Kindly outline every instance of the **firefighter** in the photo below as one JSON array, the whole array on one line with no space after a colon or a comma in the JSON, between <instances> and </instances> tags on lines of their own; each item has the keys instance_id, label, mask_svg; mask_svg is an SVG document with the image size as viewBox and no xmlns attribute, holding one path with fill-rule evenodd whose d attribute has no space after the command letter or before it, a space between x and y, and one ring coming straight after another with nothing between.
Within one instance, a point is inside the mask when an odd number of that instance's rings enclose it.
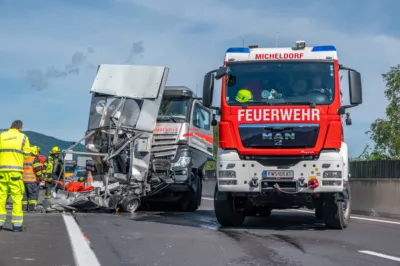
<instances>
[{"instance_id":1,"label":"firefighter","mask_svg":"<svg viewBox=\"0 0 400 266\"><path fill-rule=\"evenodd\" d=\"M50 152L50 154L44 164L45 172L45 182L46 184L45 199L50 199L51 197L51 191L54 183L58 178L61 172L63 167L63 163L59 155L60 155L60 150L58 146L54 146Z\"/></svg>"},{"instance_id":2,"label":"firefighter","mask_svg":"<svg viewBox=\"0 0 400 266\"><path fill-rule=\"evenodd\" d=\"M24 159L24 166L23 181L25 186L25 190L24 197L22 203L24 211L34 211L36 207L38 199L39 189L38 182L40 183L43 177L42 176L41 165L40 161L37 157L40 149L36 146L31 146L31 157Z\"/></svg>"},{"instance_id":3,"label":"firefighter","mask_svg":"<svg viewBox=\"0 0 400 266\"><path fill-rule=\"evenodd\" d=\"M12 223L14 232L21 232L25 231L23 224L23 217L22 202L24 191L24 185L22 180L24 159L30 157L30 143L28 138L25 134L21 133L23 126L22 121L16 120L11 125L10 130L0 133L0 231L1 231L6 220L7 211L6 210L6 204L8 193L9 193L12 199Z\"/></svg>"}]
</instances>

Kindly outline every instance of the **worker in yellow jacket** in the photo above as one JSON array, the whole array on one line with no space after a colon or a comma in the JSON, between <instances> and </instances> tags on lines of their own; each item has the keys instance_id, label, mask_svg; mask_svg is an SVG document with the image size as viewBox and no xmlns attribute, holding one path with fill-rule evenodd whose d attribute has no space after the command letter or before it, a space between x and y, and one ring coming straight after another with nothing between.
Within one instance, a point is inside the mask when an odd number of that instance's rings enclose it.
<instances>
[{"instance_id":1,"label":"worker in yellow jacket","mask_svg":"<svg viewBox=\"0 0 400 266\"><path fill-rule=\"evenodd\" d=\"M24 191L24 184L22 180L24 159L30 157L30 143L28 138L25 134L21 133L23 126L22 121L16 120L11 125L10 130L0 133L0 231L1 231L6 220L7 213L6 208L6 200L7 202L8 192L12 198L12 217L13 231L18 232L26 231L23 225L23 217L22 202Z\"/></svg>"},{"instance_id":2,"label":"worker in yellow jacket","mask_svg":"<svg viewBox=\"0 0 400 266\"><path fill-rule=\"evenodd\" d=\"M63 162L59 155L60 155L61 152L58 146L55 146L51 149L50 154L46 160L43 165L45 169L43 172L44 172L45 178L44 178L46 186L45 197L45 199L50 199L51 197L51 193L53 186L56 186L55 182L57 181L63 168ZM61 176L59 181L64 181L62 177Z\"/></svg>"},{"instance_id":3,"label":"worker in yellow jacket","mask_svg":"<svg viewBox=\"0 0 400 266\"><path fill-rule=\"evenodd\" d=\"M38 195L39 192L38 181L41 182L43 178L41 168L41 163L38 157L37 157L39 153L40 149L36 146L31 146L31 156L24 160L24 165L23 180L25 187L25 191L24 196L22 202L23 207L23 211L34 211L36 207L37 203Z\"/></svg>"}]
</instances>

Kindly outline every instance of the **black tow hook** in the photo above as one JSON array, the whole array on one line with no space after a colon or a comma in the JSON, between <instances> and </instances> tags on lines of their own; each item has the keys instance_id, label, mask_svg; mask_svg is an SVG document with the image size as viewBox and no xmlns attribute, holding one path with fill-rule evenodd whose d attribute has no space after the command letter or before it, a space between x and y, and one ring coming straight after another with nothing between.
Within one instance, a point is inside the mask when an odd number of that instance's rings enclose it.
<instances>
[{"instance_id":1,"label":"black tow hook","mask_svg":"<svg viewBox=\"0 0 400 266\"><path fill-rule=\"evenodd\" d=\"M252 187L258 187L259 184L258 179L257 177L253 177L251 181L249 182L249 186Z\"/></svg>"}]
</instances>

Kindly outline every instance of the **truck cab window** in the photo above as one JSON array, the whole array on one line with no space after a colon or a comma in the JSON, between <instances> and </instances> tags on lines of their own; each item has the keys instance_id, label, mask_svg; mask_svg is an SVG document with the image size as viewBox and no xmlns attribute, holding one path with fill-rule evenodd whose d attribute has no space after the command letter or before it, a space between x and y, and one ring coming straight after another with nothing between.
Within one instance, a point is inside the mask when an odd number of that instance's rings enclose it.
<instances>
[{"instance_id":1,"label":"truck cab window","mask_svg":"<svg viewBox=\"0 0 400 266\"><path fill-rule=\"evenodd\" d=\"M211 116L210 112L203 108L198 104L195 104L193 114L193 125L198 128L206 130L210 130L210 116Z\"/></svg>"},{"instance_id":2,"label":"truck cab window","mask_svg":"<svg viewBox=\"0 0 400 266\"><path fill-rule=\"evenodd\" d=\"M173 120L180 119L187 120L188 106L188 99L170 98L164 98L161 103L157 121L166 121L171 119L169 118L175 119Z\"/></svg>"}]
</instances>

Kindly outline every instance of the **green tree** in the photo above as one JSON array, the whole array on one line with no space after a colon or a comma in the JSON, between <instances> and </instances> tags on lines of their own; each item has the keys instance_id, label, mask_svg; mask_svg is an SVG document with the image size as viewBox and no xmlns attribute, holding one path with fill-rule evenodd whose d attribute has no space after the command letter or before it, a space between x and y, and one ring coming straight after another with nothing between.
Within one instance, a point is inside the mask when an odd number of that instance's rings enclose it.
<instances>
[{"instance_id":1,"label":"green tree","mask_svg":"<svg viewBox=\"0 0 400 266\"><path fill-rule=\"evenodd\" d=\"M389 159L389 156L386 155L381 152L376 150L377 149L373 149L368 145L366 145L366 146L361 154L357 157L353 158L349 158L351 162L352 161L365 161L382 160Z\"/></svg>"},{"instance_id":2,"label":"green tree","mask_svg":"<svg viewBox=\"0 0 400 266\"><path fill-rule=\"evenodd\" d=\"M389 72L381 75L386 83L385 96L388 99L389 103L386 109L386 117L377 119L370 125L370 130L366 132L375 143L374 149L370 151L368 146L366 147L364 155L371 158L383 158L400 159L400 83L400 65L393 67L391 67Z\"/></svg>"}]
</instances>

